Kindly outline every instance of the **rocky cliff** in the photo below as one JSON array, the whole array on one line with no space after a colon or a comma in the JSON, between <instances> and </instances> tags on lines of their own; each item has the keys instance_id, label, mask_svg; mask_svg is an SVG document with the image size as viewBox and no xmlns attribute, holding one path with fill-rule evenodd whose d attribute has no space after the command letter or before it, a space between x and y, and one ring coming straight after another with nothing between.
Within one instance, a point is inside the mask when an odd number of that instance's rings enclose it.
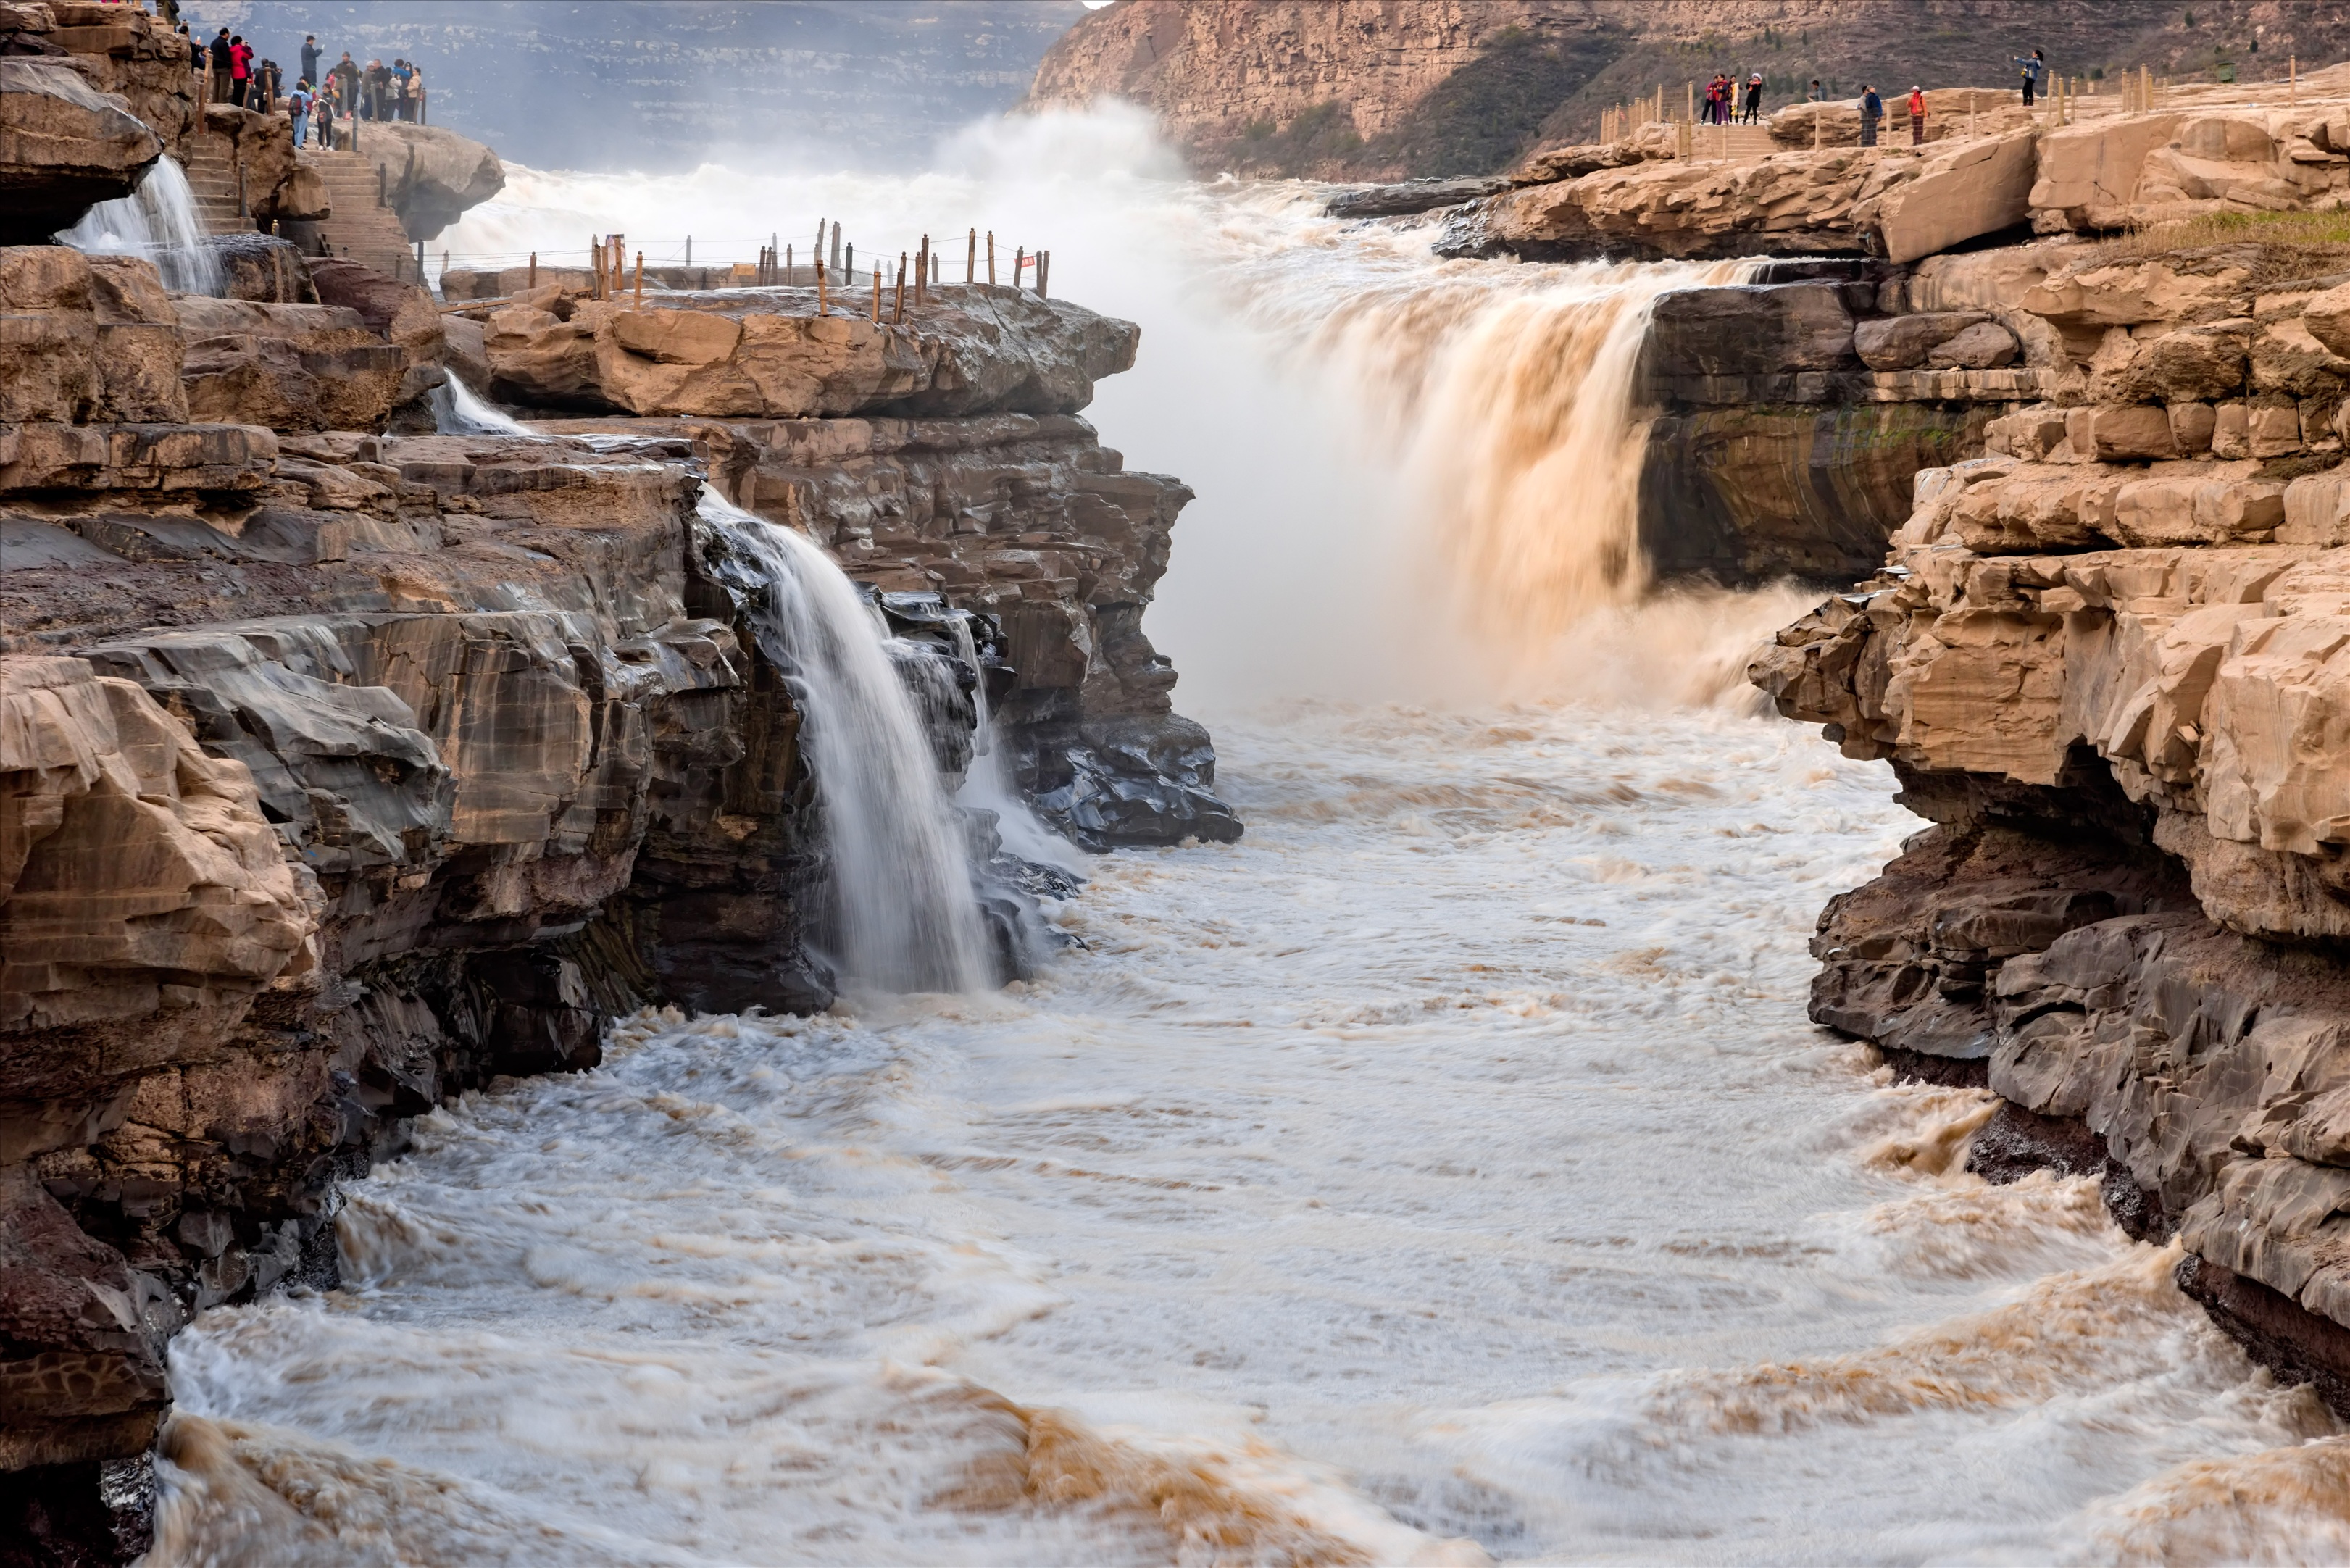
<instances>
[{"instance_id":1,"label":"rocky cliff","mask_svg":"<svg viewBox=\"0 0 2350 1568\"><path fill-rule=\"evenodd\" d=\"M446 314L424 290L255 234L227 249L231 298L172 293L151 262L36 244L0 252L0 1558L120 1563L142 1549L149 1452L167 1407L163 1346L193 1312L336 1275L336 1183L400 1147L404 1120L494 1076L592 1065L608 1021L641 1005L807 1011L833 998L826 787L798 744L808 691L763 641L777 587L711 492L815 535L868 584L949 784L972 762L982 692L1002 714L1019 785L1091 847L1234 836L1205 732L1171 711L1173 672L1139 629L1187 490L1169 477L1128 472L1079 416L1096 379L1133 362L1135 327L1010 288L942 289L883 324L787 291L619 299L556 286ZM1001 855L985 813L971 812L972 892L1006 976L1036 956L1026 893L1045 874ZM451 374L552 420L534 433L454 417ZM17 156L7 177L62 212L88 197L74 167ZM98 132L140 127L125 100L99 96Z\"/></svg>"},{"instance_id":2,"label":"rocky cliff","mask_svg":"<svg viewBox=\"0 0 2350 1568\"><path fill-rule=\"evenodd\" d=\"M2011 57L2042 47L2057 71L2085 76L2138 67L2209 80L2220 61L2245 78L2282 74L2287 57L2334 60L2350 53L2350 22L2318 0L2265 0L2185 9L2072 0L2031 5L1998 0L1118 0L1073 26L1044 57L1029 96L1032 105L1122 98L1153 109L1198 167L1317 177L1391 179L1499 171L1535 147L1591 140L1603 107L1667 88L1669 108L1683 104L1686 85L1723 70L1766 75L1771 107L1799 99L1814 78L1835 98L1857 95L1861 83L2012 86Z\"/></svg>"},{"instance_id":3,"label":"rocky cliff","mask_svg":"<svg viewBox=\"0 0 2350 1568\"><path fill-rule=\"evenodd\" d=\"M1762 321L1802 375L1835 377L1839 351L1886 375L1946 376L1931 400L1960 459L1919 467L1879 568L1780 635L1750 672L1787 716L1820 723L1847 756L1887 760L1924 828L1875 882L1835 899L1820 919L1813 1017L1877 1044L1906 1074L1989 1087L2004 1102L1972 1158L1995 1180L2040 1166L2102 1177L2109 1207L2134 1232L2183 1242L2182 1284L2263 1360L2350 1411L2350 1149L2339 1105L2350 1077L2350 973L2338 945L2350 928L2337 675L2350 577L2350 256L2333 219L2350 162L2350 105L2331 72L2291 108L2201 101L2032 133L2012 244L1881 263L1874 315L1846 321L1783 285L1726 296L1712 320ZM1721 205L1721 243L1769 248L1781 159ZM1886 202L1853 226L1854 249L1899 254ZM1664 202L1650 220L1685 235L1690 220ZM1960 369L1985 351L2007 357L2003 369ZM1675 314L1660 311L1658 342L1675 341Z\"/></svg>"}]
</instances>

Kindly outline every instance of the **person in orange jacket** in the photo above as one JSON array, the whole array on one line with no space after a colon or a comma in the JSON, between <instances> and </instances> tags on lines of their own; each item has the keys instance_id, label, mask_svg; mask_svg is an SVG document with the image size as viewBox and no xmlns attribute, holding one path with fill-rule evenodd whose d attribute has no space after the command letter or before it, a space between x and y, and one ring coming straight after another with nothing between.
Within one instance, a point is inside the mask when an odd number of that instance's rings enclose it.
<instances>
[{"instance_id":1,"label":"person in orange jacket","mask_svg":"<svg viewBox=\"0 0 2350 1568\"><path fill-rule=\"evenodd\" d=\"M1927 114L1927 103L1920 87L1914 85L1908 104L1912 133L1912 145L1923 145Z\"/></svg>"}]
</instances>

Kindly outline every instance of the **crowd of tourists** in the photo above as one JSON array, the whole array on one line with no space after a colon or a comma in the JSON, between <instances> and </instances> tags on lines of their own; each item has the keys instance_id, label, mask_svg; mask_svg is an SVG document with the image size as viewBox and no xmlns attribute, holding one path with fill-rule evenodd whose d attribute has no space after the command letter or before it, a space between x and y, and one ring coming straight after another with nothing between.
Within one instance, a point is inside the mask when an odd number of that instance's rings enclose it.
<instances>
[{"instance_id":1,"label":"crowd of tourists","mask_svg":"<svg viewBox=\"0 0 2350 1568\"><path fill-rule=\"evenodd\" d=\"M427 90L421 67L404 58L371 59L362 67L347 49L337 62L321 69L325 53L314 35L306 36L301 48L299 74L289 83L277 62L259 56L252 43L224 26L208 41L199 38L185 22L178 22L177 32L190 39L192 63L203 101L230 104L264 113L286 112L291 118L296 146L333 146L337 121L377 120L418 123L427 119ZM176 22L176 5L168 16Z\"/></svg>"}]
</instances>

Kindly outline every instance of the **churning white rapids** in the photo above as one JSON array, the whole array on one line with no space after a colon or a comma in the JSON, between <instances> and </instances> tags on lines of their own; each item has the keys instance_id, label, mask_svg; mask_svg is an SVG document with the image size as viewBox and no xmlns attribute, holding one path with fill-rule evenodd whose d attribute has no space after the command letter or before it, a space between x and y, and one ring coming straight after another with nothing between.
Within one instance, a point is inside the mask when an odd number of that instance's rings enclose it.
<instances>
[{"instance_id":1,"label":"churning white rapids","mask_svg":"<svg viewBox=\"0 0 2350 1568\"><path fill-rule=\"evenodd\" d=\"M1812 732L1703 699L1735 681L1686 667L1740 615L1765 628L1787 605L1720 600L1597 609L1563 610L1575 696L1409 702L1308 699L1210 717L1244 841L1103 857L1052 918L1086 944L1004 994L874 1002L813 1019L641 1016L618 1026L598 1071L500 1085L421 1118L412 1152L344 1189L342 1290L207 1314L177 1341L157 1564L1925 1563L2341 1559L2350 1449L2310 1395L2274 1387L2169 1282L2175 1251L2132 1243L2106 1220L2093 1183L2041 1177L1992 1189L1962 1170L1986 1096L1891 1083L1867 1053L1805 1023L1806 939L1825 898L1868 877L1911 828L1883 768L1842 761ZM1293 260L1265 237L1271 202L1206 231L1244 235L1285 310L1305 279L1357 303L1419 244L1430 331L1498 352L1527 317L1652 294L1658 279L1576 274L1553 290L1528 269L1427 263L1425 238L1323 223L1290 201ZM1535 483L1469 525L1468 595L1513 529L1622 530ZM1554 556L1559 595L1638 597L1641 585L1596 548ZM1175 554L1239 535L1206 484ZM1424 399L1475 368L1437 354L1411 374ZM1541 420L1518 420L1519 471L1539 472ZM1220 385L1246 415L1279 400ZM1597 417L1572 388L1559 418ZM1149 457L1150 429L1110 430Z\"/></svg>"}]
</instances>

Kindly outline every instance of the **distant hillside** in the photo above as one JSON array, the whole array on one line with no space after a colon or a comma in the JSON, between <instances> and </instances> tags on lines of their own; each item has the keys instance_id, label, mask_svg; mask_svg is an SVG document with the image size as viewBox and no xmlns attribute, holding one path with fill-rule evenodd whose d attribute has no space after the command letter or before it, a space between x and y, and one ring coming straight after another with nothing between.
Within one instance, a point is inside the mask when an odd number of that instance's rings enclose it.
<instances>
[{"instance_id":1,"label":"distant hillside","mask_svg":"<svg viewBox=\"0 0 2350 1568\"><path fill-rule=\"evenodd\" d=\"M434 95L433 118L495 147L503 156L537 168L688 168L720 151L806 158L831 167L908 167L919 164L939 134L1017 103L1047 47L1087 11L1077 0L182 0L182 14L207 31L227 24L293 72L305 32L317 34L330 63L346 48L359 60L408 57L422 65Z\"/></svg>"},{"instance_id":2,"label":"distant hillside","mask_svg":"<svg viewBox=\"0 0 2350 1568\"><path fill-rule=\"evenodd\" d=\"M2321 64L2350 57L2350 7L2333 0L2232 0L2198 5L2147 0L1119 0L1077 23L1044 57L1029 98L1032 105L1122 97L1154 109L1199 169L1338 177L1477 173L1502 170L1534 146L1594 137L1602 107L1665 87L1673 105L1717 70L1765 74L1767 105L1800 96L1815 77L1831 97L1853 96L1864 81L1905 91L1910 84L2002 86L2013 80L2012 57L2041 47L2055 70L2090 78L2145 63L2162 74L2205 74L2227 64L2245 78L2282 74L2289 56Z\"/></svg>"}]
</instances>

